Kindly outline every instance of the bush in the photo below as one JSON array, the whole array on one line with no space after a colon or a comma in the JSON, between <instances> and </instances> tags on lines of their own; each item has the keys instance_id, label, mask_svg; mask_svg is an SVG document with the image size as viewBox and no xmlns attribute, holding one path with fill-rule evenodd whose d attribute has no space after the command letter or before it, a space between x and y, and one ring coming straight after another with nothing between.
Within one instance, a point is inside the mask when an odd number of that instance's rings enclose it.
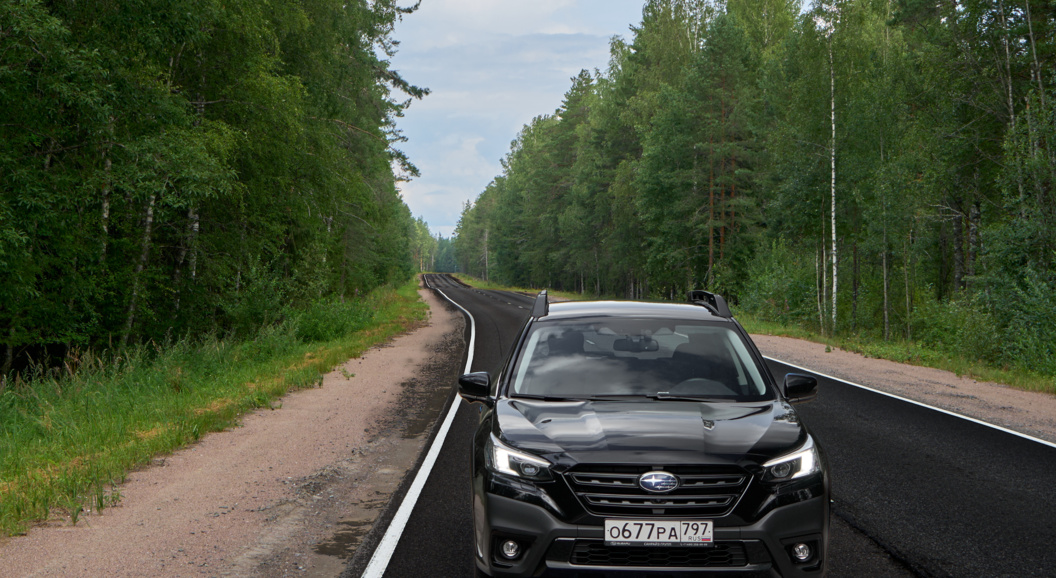
<instances>
[{"instance_id":1,"label":"bush","mask_svg":"<svg viewBox=\"0 0 1056 578\"><path fill-rule=\"evenodd\" d=\"M765 320L799 324L811 324L816 321L815 298L815 272L813 260L808 260L788 246L785 240L781 239L761 249L748 267L748 273L739 305L750 314Z\"/></svg>"},{"instance_id":2,"label":"bush","mask_svg":"<svg viewBox=\"0 0 1056 578\"><path fill-rule=\"evenodd\" d=\"M368 326L374 318L374 313L360 301L347 301L336 298L317 302L295 316L296 337L306 343L327 341L341 337Z\"/></svg>"},{"instance_id":3,"label":"bush","mask_svg":"<svg viewBox=\"0 0 1056 578\"><path fill-rule=\"evenodd\" d=\"M1005 357L1024 367L1045 375L1056 376L1056 326L1053 322L1056 318L1056 288L1029 269L1022 283L1014 287L1012 303L1006 303L1008 323L1000 343Z\"/></svg>"},{"instance_id":4,"label":"bush","mask_svg":"<svg viewBox=\"0 0 1056 578\"><path fill-rule=\"evenodd\" d=\"M994 337L999 334L999 326L983 299L974 294L969 296L961 295L957 298L940 301L932 299L918 300L918 304L913 313L913 332L919 342L926 347L949 354L961 356L967 359L977 359L993 364L998 362L1002 355L1000 340Z\"/></svg>"},{"instance_id":5,"label":"bush","mask_svg":"<svg viewBox=\"0 0 1056 578\"><path fill-rule=\"evenodd\" d=\"M226 317L230 335L239 338L249 338L262 328L275 324L282 319L288 296L280 275L273 273L270 268L257 263L246 271L241 280L241 288L234 301L222 304Z\"/></svg>"}]
</instances>

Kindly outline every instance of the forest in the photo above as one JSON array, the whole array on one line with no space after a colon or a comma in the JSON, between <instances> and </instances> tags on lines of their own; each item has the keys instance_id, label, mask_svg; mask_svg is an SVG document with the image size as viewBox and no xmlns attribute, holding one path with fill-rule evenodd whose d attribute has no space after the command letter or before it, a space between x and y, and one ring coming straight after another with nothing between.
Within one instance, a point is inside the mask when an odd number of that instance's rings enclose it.
<instances>
[{"instance_id":1,"label":"forest","mask_svg":"<svg viewBox=\"0 0 1056 578\"><path fill-rule=\"evenodd\" d=\"M398 194L397 181L417 175L416 168L397 147L403 138L394 123L411 102L428 94L391 69L389 60L399 45L392 37L395 22L418 7L389 0L3 0L0 11L0 376L47 358L70 360L79 351L119 351L134 344L163 343L210 335L246 337L281 318L291 307L360 296L381 285L405 282L417 268L413 250L419 226Z\"/></svg>"},{"instance_id":2,"label":"forest","mask_svg":"<svg viewBox=\"0 0 1056 578\"><path fill-rule=\"evenodd\" d=\"M648 0L629 38L612 38L608 69L579 72L555 113L538 116L520 132L503 161L503 170L474 201L465 205L453 241L460 269L497 282L630 298L681 298L689 287L724 293L740 312L762 319L808 327L825 335L867 335L880 340L909 340L997 365L1056 375L1056 56L1056 3L1050 0L833 0L805 5L797 0Z\"/></svg>"}]
</instances>

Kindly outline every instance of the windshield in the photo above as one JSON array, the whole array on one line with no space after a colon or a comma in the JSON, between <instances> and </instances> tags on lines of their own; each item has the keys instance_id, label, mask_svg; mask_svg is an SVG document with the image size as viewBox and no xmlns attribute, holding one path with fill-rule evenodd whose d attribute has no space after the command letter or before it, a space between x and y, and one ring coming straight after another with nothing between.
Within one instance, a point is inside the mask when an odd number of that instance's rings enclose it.
<instances>
[{"instance_id":1,"label":"windshield","mask_svg":"<svg viewBox=\"0 0 1056 578\"><path fill-rule=\"evenodd\" d=\"M597 318L538 323L531 329L522 353L514 369L511 396L565 399L586 399L619 396L727 401L760 401L773 399L745 343L737 332L720 325L668 319Z\"/></svg>"}]
</instances>

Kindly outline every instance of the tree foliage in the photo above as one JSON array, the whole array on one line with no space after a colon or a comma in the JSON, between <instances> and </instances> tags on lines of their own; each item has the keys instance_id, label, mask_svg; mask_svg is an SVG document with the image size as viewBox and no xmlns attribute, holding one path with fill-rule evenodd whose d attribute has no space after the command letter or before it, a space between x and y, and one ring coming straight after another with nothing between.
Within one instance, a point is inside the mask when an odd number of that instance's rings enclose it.
<instances>
[{"instance_id":1,"label":"tree foliage","mask_svg":"<svg viewBox=\"0 0 1056 578\"><path fill-rule=\"evenodd\" d=\"M630 40L612 39L609 69L576 75L560 109L527 125L505 159L503 172L463 213L454 242L461 269L505 282L628 297L675 297L696 286L721 291L745 310L770 318L806 323L826 332L871 332L887 338L918 338L967 353L1056 373L1056 336L1044 321L1056 299L1056 156L1053 143L1056 138L1056 6L1045 0L922 2L914 0L836 0L803 6L795 0L649 0ZM970 334L986 327L1004 346L983 348Z\"/></svg>"},{"instance_id":2,"label":"tree foliage","mask_svg":"<svg viewBox=\"0 0 1056 578\"><path fill-rule=\"evenodd\" d=\"M395 146L402 138L393 123L408 103L397 98L401 92L417 99L428 93L399 76L388 64L396 44L391 36L394 24L407 11L393 0L164 0L78 1L6 0L0 4L0 188L0 361L6 374L18 358L52 351L238 330L276 319L283 305L332 296L351 296L409 275L415 265L411 254L417 228L395 187L394 165L403 176L417 171Z\"/></svg>"}]
</instances>

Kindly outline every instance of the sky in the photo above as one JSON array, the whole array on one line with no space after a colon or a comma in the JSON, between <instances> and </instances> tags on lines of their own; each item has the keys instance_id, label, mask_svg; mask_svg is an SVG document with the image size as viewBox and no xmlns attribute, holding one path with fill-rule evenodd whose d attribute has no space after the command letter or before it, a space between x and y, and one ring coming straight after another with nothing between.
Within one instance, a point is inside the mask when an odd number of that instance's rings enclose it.
<instances>
[{"instance_id":1,"label":"sky","mask_svg":"<svg viewBox=\"0 0 1056 578\"><path fill-rule=\"evenodd\" d=\"M473 201L502 170L500 163L523 126L540 114L552 114L559 106L573 78L581 69L606 71L609 59L608 42L613 35L631 40L630 26L640 24L643 0L422 0L420 8L397 24L393 37L401 43L391 65L408 81L433 91L422 100L413 103L396 125L410 141L397 145L419 169L422 176L400 184L401 195L415 216L424 218L433 233L452 236L465 200Z\"/></svg>"}]
</instances>

